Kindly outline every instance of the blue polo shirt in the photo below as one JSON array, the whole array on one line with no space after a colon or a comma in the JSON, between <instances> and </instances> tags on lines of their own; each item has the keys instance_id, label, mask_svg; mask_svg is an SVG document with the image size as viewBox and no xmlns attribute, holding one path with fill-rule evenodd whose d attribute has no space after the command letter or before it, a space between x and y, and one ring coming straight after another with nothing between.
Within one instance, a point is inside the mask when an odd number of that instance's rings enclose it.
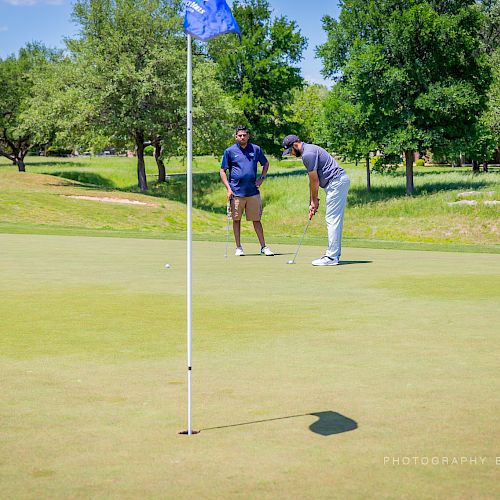
<instances>
[{"instance_id":1,"label":"blue polo shirt","mask_svg":"<svg viewBox=\"0 0 500 500\"><path fill-rule=\"evenodd\" d=\"M229 170L229 184L235 196L240 197L246 197L258 195L259 191L255 184L257 177L257 163L264 165L268 162L260 147L254 144L248 143L244 149L237 143L225 150L222 160L221 169L225 170Z\"/></svg>"}]
</instances>

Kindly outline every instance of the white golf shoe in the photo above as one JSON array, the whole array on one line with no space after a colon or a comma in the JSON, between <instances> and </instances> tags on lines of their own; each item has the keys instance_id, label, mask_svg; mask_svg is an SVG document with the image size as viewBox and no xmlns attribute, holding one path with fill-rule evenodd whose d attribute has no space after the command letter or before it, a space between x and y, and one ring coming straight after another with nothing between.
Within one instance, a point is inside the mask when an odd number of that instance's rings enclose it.
<instances>
[{"instance_id":1,"label":"white golf shoe","mask_svg":"<svg viewBox=\"0 0 500 500\"><path fill-rule=\"evenodd\" d=\"M323 257L313 260L312 263L313 266L335 266L339 264L339 262L337 259L331 258L325 255Z\"/></svg>"},{"instance_id":2,"label":"white golf shoe","mask_svg":"<svg viewBox=\"0 0 500 500\"><path fill-rule=\"evenodd\" d=\"M263 248L262 246L260 253L266 256L274 256L274 254L268 246L264 246Z\"/></svg>"},{"instance_id":3,"label":"white golf shoe","mask_svg":"<svg viewBox=\"0 0 500 500\"><path fill-rule=\"evenodd\" d=\"M235 256L244 256L245 254L243 248L244 247L237 247L235 251Z\"/></svg>"}]
</instances>

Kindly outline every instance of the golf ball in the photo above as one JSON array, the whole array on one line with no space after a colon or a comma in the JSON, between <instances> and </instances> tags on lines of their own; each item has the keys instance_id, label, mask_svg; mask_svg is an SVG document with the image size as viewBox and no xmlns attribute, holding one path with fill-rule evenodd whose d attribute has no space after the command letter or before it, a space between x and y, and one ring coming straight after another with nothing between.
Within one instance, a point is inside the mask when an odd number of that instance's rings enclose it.
<instances>
[{"instance_id":1,"label":"golf ball","mask_svg":"<svg viewBox=\"0 0 500 500\"><path fill-rule=\"evenodd\" d=\"M170 268L171 267L170 264L165 264L165 268Z\"/></svg>"},{"instance_id":2,"label":"golf ball","mask_svg":"<svg viewBox=\"0 0 500 500\"><path fill-rule=\"evenodd\" d=\"M290 260L286 263L291 264L293 264L293 262L294 261Z\"/></svg>"}]
</instances>

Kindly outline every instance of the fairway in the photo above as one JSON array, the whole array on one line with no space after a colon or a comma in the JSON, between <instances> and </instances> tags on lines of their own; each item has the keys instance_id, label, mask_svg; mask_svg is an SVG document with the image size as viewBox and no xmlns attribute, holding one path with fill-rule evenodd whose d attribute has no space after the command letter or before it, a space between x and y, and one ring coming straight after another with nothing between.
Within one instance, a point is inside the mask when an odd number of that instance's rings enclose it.
<instances>
[{"instance_id":1,"label":"fairway","mask_svg":"<svg viewBox=\"0 0 500 500\"><path fill-rule=\"evenodd\" d=\"M1 498L489 498L498 497L498 449L499 255L360 249L344 248L344 266L313 269L310 260L321 255L322 247L302 247L295 266L286 265L297 247L272 245L277 257L258 257L256 245L247 244L245 258L224 257L224 243L194 242L194 298L193 425L202 433L189 437L176 434L186 428L186 285L185 242L130 239L0 234L1 322L0 342L2 383L0 474Z\"/></svg>"}]
</instances>

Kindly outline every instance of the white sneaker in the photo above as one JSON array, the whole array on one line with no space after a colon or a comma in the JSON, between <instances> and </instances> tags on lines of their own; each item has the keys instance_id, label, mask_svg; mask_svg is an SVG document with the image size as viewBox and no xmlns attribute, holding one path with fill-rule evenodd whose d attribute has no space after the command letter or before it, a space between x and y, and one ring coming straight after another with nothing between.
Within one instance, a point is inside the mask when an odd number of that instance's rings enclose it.
<instances>
[{"instance_id":1,"label":"white sneaker","mask_svg":"<svg viewBox=\"0 0 500 500\"><path fill-rule=\"evenodd\" d=\"M312 261L312 265L315 266L335 266L339 264L339 260L331 258L326 255L322 257Z\"/></svg>"},{"instance_id":2,"label":"white sneaker","mask_svg":"<svg viewBox=\"0 0 500 500\"><path fill-rule=\"evenodd\" d=\"M274 254L268 246L264 246L263 248L262 246L260 253L265 255L266 256L274 256Z\"/></svg>"},{"instance_id":3,"label":"white sneaker","mask_svg":"<svg viewBox=\"0 0 500 500\"><path fill-rule=\"evenodd\" d=\"M244 247L237 247L235 251L235 256L244 256L245 254L243 248Z\"/></svg>"}]
</instances>

